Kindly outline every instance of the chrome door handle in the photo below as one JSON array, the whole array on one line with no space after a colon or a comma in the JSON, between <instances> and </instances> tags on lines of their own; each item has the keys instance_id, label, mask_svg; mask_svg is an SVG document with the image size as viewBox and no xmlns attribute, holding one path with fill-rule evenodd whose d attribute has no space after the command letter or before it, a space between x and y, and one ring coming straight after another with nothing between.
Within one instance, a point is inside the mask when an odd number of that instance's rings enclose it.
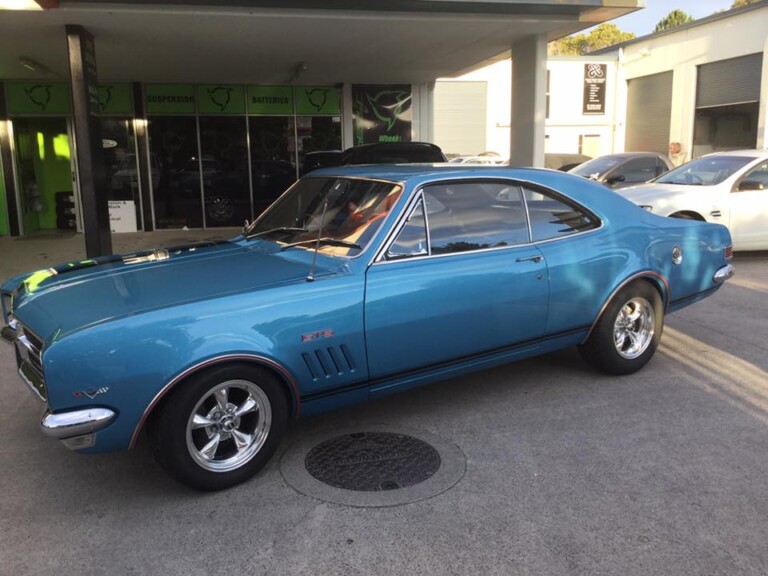
<instances>
[{"instance_id":1,"label":"chrome door handle","mask_svg":"<svg viewBox=\"0 0 768 576\"><path fill-rule=\"evenodd\" d=\"M536 256L526 257L521 257L516 259L516 262L522 262L531 261L536 263L540 262L543 258L543 257L539 255L534 255Z\"/></svg>"}]
</instances>

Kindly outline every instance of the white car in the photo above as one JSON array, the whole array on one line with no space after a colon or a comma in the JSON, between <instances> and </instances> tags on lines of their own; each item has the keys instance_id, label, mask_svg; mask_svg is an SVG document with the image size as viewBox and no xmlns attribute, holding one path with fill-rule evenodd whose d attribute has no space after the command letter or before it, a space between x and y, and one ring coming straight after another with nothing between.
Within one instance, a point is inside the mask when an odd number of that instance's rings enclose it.
<instances>
[{"instance_id":1,"label":"white car","mask_svg":"<svg viewBox=\"0 0 768 576\"><path fill-rule=\"evenodd\" d=\"M720 223L729 227L733 240L734 250L768 250L768 150L739 150L710 154L696 159L666 173L649 183L616 191L636 204L659 215Z\"/></svg>"}]
</instances>

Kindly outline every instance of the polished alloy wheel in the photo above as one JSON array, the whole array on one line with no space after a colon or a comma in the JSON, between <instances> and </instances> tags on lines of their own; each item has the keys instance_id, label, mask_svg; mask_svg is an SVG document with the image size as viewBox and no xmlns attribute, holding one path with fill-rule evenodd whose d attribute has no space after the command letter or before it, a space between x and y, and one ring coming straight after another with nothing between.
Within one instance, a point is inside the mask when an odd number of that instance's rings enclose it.
<instances>
[{"instance_id":1,"label":"polished alloy wheel","mask_svg":"<svg viewBox=\"0 0 768 576\"><path fill-rule=\"evenodd\" d=\"M653 340L655 328L654 311L649 301L640 297L635 297L624 304L616 318L613 329L614 343L618 354L625 359L633 359L643 354Z\"/></svg>"},{"instance_id":2,"label":"polished alloy wheel","mask_svg":"<svg viewBox=\"0 0 768 576\"><path fill-rule=\"evenodd\" d=\"M272 417L271 405L267 396L260 386L246 380L229 380L212 388L197 403L188 420L186 432L187 449L196 463L205 469L216 472L225 472L239 468L253 458L263 446L270 432Z\"/></svg>"}]
</instances>

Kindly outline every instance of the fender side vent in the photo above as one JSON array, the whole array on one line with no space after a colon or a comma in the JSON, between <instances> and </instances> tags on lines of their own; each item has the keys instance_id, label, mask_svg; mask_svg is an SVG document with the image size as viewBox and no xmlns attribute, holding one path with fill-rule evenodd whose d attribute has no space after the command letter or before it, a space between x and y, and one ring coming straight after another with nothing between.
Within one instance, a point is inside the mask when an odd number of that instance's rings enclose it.
<instances>
[{"instance_id":1,"label":"fender side vent","mask_svg":"<svg viewBox=\"0 0 768 576\"><path fill-rule=\"evenodd\" d=\"M354 372L356 368L353 362L349 349L345 346L341 346L340 349L334 347L320 348L316 349L312 352L306 352L302 353L302 357L313 380L317 380L321 378L329 378L341 376L348 372Z\"/></svg>"}]
</instances>

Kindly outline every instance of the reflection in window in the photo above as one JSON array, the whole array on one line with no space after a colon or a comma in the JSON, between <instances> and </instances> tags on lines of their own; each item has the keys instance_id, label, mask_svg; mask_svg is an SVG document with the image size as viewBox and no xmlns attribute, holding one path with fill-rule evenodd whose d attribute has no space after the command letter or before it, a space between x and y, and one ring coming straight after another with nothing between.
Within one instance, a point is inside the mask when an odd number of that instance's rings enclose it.
<instances>
[{"instance_id":1,"label":"reflection in window","mask_svg":"<svg viewBox=\"0 0 768 576\"><path fill-rule=\"evenodd\" d=\"M249 117L249 125L251 152L251 165L255 215L257 216L286 190L296 179L296 167L294 163L294 145L295 139L293 121L292 117L263 117Z\"/></svg>"},{"instance_id":2,"label":"reflection in window","mask_svg":"<svg viewBox=\"0 0 768 576\"><path fill-rule=\"evenodd\" d=\"M158 229L189 227L201 228L203 223L200 181L200 171L197 142L196 118L187 116L157 116L149 119L149 133L151 156L151 168L156 225Z\"/></svg>"},{"instance_id":3,"label":"reflection in window","mask_svg":"<svg viewBox=\"0 0 768 576\"><path fill-rule=\"evenodd\" d=\"M133 202L136 213L136 222L141 223L141 217L138 173L134 133L132 121L126 118L101 117L101 129L104 146L103 151L108 196L109 200Z\"/></svg>"},{"instance_id":4,"label":"reflection in window","mask_svg":"<svg viewBox=\"0 0 768 576\"><path fill-rule=\"evenodd\" d=\"M209 116L199 118L201 141L201 160L206 223L207 227L242 225L245 220L251 218L250 195L245 119L241 117L225 117Z\"/></svg>"},{"instance_id":5,"label":"reflection in window","mask_svg":"<svg viewBox=\"0 0 768 576\"><path fill-rule=\"evenodd\" d=\"M421 199L418 204L412 211L405 224L390 247L387 253L387 259L397 259L428 254L428 243L426 229L426 223L424 215L423 201Z\"/></svg>"},{"instance_id":6,"label":"reflection in window","mask_svg":"<svg viewBox=\"0 0 768 576\"><path fill-rule=\"evenodd\" d=\"M338 165L341 155L341 118L337 116L327 117L296 117L297 135L299 146L298 150L300 171L301 175L322 167Z\"/></svg>"},{"instance_id":7,"label":"reflection in window","mask_svg":"<svg viewBox=\"0 0 768 576\"><path fill-rule=\"evenodd\" d=\"M425 197L430 240L430 246L432 254L443 254L523 244L529 241L527 223L519 186L493 182L442 184L425 188Z\"/></svg>"},{"instance_id":8,"label":"reflection in window","mask_svg":"<svg viewBox=\"0 0 768 576\"><path fill-rule=\"evenodd\" d=\"M524 194L529 216L532 236L533 241L540 241L570 235L599 227L599 221L584 209L569 201L555 197L545 192L532 190L525 188Z\"/></svg>"}]
</instances>

